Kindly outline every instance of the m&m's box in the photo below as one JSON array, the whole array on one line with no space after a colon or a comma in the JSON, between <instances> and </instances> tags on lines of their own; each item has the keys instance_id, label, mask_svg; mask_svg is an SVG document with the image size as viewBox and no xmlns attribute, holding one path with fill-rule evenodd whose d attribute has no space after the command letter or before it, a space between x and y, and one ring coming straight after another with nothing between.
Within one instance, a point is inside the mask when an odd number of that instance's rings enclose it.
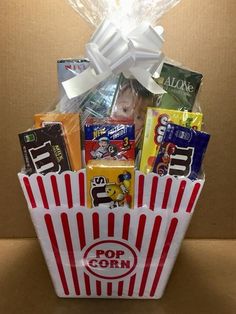
<instances>
[{"instance_id":1,"label":"m&m's box","mask_svg":"<svg viewBox=\"0 0 236 314\"><path fill-rule=\"evenodd\" d=\"M123 207L127 207L132 208L134 195L133 196L134 184L134 161L114 160L90 160L87 165L86 171L87 177L87 204L88 208L101 206L110 208Z\"/></svg>"},{"instance_id":2,"label":"m&m's box","mask_svg":"<svg viewBox=\"0 0 236 314\"><path fill-rule=\"evenodd\" d=\"M163 139L163 137L167 124L171 122L172 123L197 130L201 130L202 120L202 113L191 113L187 111L182 111L163 109L158 108L154 107L148 107L147 112L144 134L143 139L143 143L141 159L140 166L140 171L147 173L151 172L153 168L154 162L158 152L161 143Z\"/></svg>"},{"instance_id":3,"label":"m&m's box","mask_svg":"<svg viewBox=\"0 0 236 314\"><path fill-rule=\"evenodd\" d=\"M156 159L154 164L153 171L160 175L164 175L168 174L174 176L179 176L188 177L189 179L196 180L198 177L201 170L202 163L207 146L210 138L209 134L192 129L173 124L168 124Z\"/></svg>"}]
</instances>

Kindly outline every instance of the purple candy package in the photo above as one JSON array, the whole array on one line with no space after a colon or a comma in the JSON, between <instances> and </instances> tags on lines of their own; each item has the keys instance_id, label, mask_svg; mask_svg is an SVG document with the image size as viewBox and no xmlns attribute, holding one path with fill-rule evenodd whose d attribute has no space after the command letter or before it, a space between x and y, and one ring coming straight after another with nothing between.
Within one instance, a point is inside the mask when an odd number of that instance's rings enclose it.
<instances>
[{"instance_id":1,"label":"purple candy package","mask_svg":"<svg viewBox=\"0 0 236 314\"><path fill-rule=\"evenodd\" d=\"M209 134L185 127L170 123L167 125L159 151L152 171L162 176L167 174L177 176L182 176L187 177L193 180L197 179L200 172L203 159L210 138Z\"/></svg>"}]
</instances>

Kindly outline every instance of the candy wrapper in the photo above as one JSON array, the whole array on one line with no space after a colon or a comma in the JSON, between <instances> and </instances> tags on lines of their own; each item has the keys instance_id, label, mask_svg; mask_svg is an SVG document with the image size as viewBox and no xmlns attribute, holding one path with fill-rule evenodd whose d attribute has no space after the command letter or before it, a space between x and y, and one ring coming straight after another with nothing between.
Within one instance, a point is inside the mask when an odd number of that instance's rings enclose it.
<instances>
[{"instance_id":1,"label":"candy wrapper","mask_svg":"<svg viewBox=\"0 0 236 314\"><path fill-rule=\"evenodd\" d=\"M85 48L85 57L68 59L58 61L58 73L60 100L52 111L34 115L34 128L19 135L26 168L18 175L57 295L61 297L132 298L161 298L204 183L204 177L201 173L201 166L209 135L201 132L202 116L195 104L202 77L199 73L174 65L170 65L162 52L164 40L164 28L156 25L157 20L171 7L180 1L174 0L118 0L69 0L73 7L96 29ZM147 174L151 158L154 171ZM163 172L158 171L162 162L166 163ZM138 165L142 149L141 169ZM42 149L46 147L51 148L47 152ZM83 163L84 154L87 164ZM187 153L180 156L180 151Z\"/></svg>"}]
</instances>

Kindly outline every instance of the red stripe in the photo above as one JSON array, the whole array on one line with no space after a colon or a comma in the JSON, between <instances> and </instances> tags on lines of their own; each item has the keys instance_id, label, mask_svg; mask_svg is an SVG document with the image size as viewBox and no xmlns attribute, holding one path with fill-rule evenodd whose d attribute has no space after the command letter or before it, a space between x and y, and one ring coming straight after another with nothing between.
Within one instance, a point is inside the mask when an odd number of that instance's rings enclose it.
<instances>
[{"instance_id":1,"label":"red stripe","mask_svg":"<svg viewBox=\"0 0 236 314\"><path fill-rule=\"evenodd\" d=\"M114 235L114 218L115 220L114 215L114 213L109 213L108 218L108 235L109 237L113 237Z\"/></svg>"},{"instance_id":2,"label":"red stripe","mask_svg":"<svg viewBox=\"0 0 236 314\"><path fill-rule=\"evenodd\" d=\"M72 208L73 206L72 191L71 184L70 175L68 174L65 175L65 180L66 190L67 198L68 208Z\"/></svg>"},{"instance_id":3,"label":"red stripe","mask_svg":"<svg viewBox=\"0 0 236 314\"><path fill-rule=\"evenodd\" d=\"M146 259L145 264L144 270L142 278L139 292L139 296L143 296L145 289L148 276L155 248L158 236L159 230L160 230L161 220L162 220L161 216L157 216L155 219L155 220L150 241Z\"/></svg>"},{"instance_id":4,"label":"red stripe","mask_svg":"<svg viewBox=\"0 0 236 314\"><path fill-rule=\"evenodd\" d=\"M156 175L154 178L153 176L152 184L151 193L150 204L149 208L153 210L154 210L155 206L156 195L158 182L158 178Z\"/></svg>"},{"instance_id":5,"label":"red stripe","mask_svg":"<svg viewBox=\"0 0 236 314\"><path fill-rule=\"evenodd\" d=\"M98 296L101 296L102 291L101 290L101 282L97 280L96 281L96 292Z\"/></svg>"},{"instance_id":6,"label":"red stripe","mask_svg":"<svg viewBox=\"0 0 236 314\"><path fill-rule=\"evenodd\" d=\"M176 228L178 223L178 219L177 218L173 218L171 221L166 239L161 255L157 269L152 286L150 294L151 298L152 297L155 295L156 289L158 285L161 274L168 254L169 249L172 243L173 237L175 233Z\"/></svg>"},{"instance_id":7,"label":"red stripe","mask_svg":"<svg viewBox=\"0 0 236 314\"><path fill-rule=\"evenodd\" d=\"M181 202L185 188L186 184L186 181L181 181L178 192L176 200L174 207L173 213L174 212L178 212Z\"/></svg>"},{"instance_id":8,"label":"red stripe","mask_svg":"<svg viewBox=\"0 0 236 314\"><path fill-rule=\"evenodd\" d=\"M24 177L23 180L28 196L29 200L31 204L31 207L34 208L36 207L36 204L34 196L32 190L28 177Z\"/></svg>"},{"instance_id":9,"label":"red stripe","mask_svg":"<svg viewBox=\"0 0 236 314\"><path fill-rule=\"evenodd\" d=\"M137 233L136 244L135 244L137 249L140 251L142 244L143 237L146 220L146 216L145 215L141 215L139 219L138 229Z\"/></svg>"},{"instance_id":10,"label":"red stripe","mask_svg":"<svg viewBox=\"0 0 236 314\"><path fill-rule=\"evenodd\" d=\"M89 277L85 272L84 274L84 278L85 286L86 293L89 297L91 294L90 281Z\"/></svg>"},{"instance_id":11,"label":"red stripe","mask_svg":"<svg viewBox=\"0 0 236 314\"><path fill-rule=\"evenodd\" d=\"M107 282L107 295L110 296L112 295L112 283L111 282Z\"/></svg>"},{"instance_id":12,"label":"red stripe","mask_svg":"<svg viewBox=\"0 0 236 314\"><path fill-rule=\"evenodd\" d=\"M123 220L123 228L122 237L124 240L128 240L129 233L130 221L130 216L129 214L125 214Z\"/></svg>"},{"instance_id":13,"label":"red stripe","mask_svg":"<svg viewBox=\"0 0 236 314\"><path fill-rule=\"evenodd\" d=\"M166 183L164 195L162 205L162 209L166 209L167 207L168 202L169 198L169 196L172 184L172 179L170 178L169 177L166 181Z\"/></svg>"},{"instance_id":14,"label":"red stripe","mask_svg":"<svg viewBox=\"0 0 236 314\"><path fill-rule=\"evenodd\" d=\"M100 237L99 222L99 217L98 213L94 213L92 216L93 226L93 235L94 239L96 239Z\"/></svg>"},{"instance_id":15,"label":"red stripe","mask_svg":"<svg viewBox=\"0 0 236 314\"><path fill-rule=\"evenodd\" d=\"M132 296L133 294L135 282L136 276L136 274L134 274L130 279L129 287L128 292L128 296Z\"/></svg>"},{"instance_id":16,"label":"red stripe","mask_svg":"<svg viewBox=\"0 0 236 314\"><path fill-rule=\"evenodd\" d=\"M42 177L38 176L37 179L37 181L39 188L42 200L44 208L49 209L48 201L47 198L45 188L44 186Z\"/></svg>"},{"instance_id":17,"label":"red stripe","mask_svg":"<svg viewBox=\"0 0 236 314\"><path fill-rule=\"evenodd\" d=\"M61 205L60 200L58 188L56 177L55 175L52 175L50 179L51 179L51 183L53 191L55 201L55 205L58 206L60 206Z\"/></svg>"},{"instance_id":18,"label":"red stripe","mask_svg":"<svg viewBox=\"0 0 236 314\"><path fill-rule=\"evenodd\" d=\"M201 186L201 184L200 183L196 183L193 189L189 202L187 206L186 212L190 213L192 210L194 203L196 199Z\"/></svg>"},{"instance_id":19,"label":"red stripe","mask_svg":"<svg viewBox=\"0 0 236 314\"><path fill-rule=\"evenodd\" d=\"M65 274L62 262L58 245L54 229L52 220L50 215L48 214L47 213L44 217L48 233L50 240L56 263L59 274L61 281L62 285L65 295L69 295L69 291L68 286L66 280Z\"/></svg>"},{"instance_id":20,"label":"red stripe","mask_svg":"<svg viewBox=\"0 0 236 314\"><path fill-rule=\"evenodd\" d=\"M86 244L85 235L84 224L83 215L81 213L77 213L76 218L77 218L77 222L79 238L80 246L81 250L83 249Z\"/></svg>"},{"instance_id":21,"label":"red stripe","mask_svg":"<svg viewBox=\"0 0 236 314\"><path fill-rule=\"evenodd\" d=\"M75 291L76 295L80 295L80 290L77 273L73 247L71 237L68 219L66 212L61 214L61 219L66 243L67 251L69 259L73 282L74 283Z\"/></svg>"},{"instance_id":22,"label":"red stripe","mask_svg":"<svg viewBox=\"0 0 236 314\"><path fill-rule=\"evenodd\" d=\"M80 200L80 204L81 206L85 206L85 182L84 173L79 173L78 178L79 176L79 190Z\"/></svg>"},{"instance_id":23,"label":"red stripe","mask_svg":"<svg viewBox=\"0 0 236 314\"><path fill-rule=\"evenodd\" d=\"M136 206L141 207L143 206L143 197L144 181L144 175L140 175L139 177L138 190L138 205Z\"/></svg>"},{"instance_id":24,"label":"red stripe","mask_svg":"<svg viewBox=\"0 0 236 314\"><path fill-rule=\"evenodd\" d=\"M119 281L118 284L118 296L122 296L123 292L123 286L124 282L123 281Z\"/></svg>"}]
</instances>

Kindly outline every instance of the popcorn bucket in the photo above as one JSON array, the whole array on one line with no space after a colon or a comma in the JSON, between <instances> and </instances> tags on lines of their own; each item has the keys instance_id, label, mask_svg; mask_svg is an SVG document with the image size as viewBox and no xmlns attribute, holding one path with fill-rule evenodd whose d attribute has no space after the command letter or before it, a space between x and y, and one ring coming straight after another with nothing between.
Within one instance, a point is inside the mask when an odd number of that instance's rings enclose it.
<instances>
[{"instance_id":1,"label":"popcorn bucket","mask_svg":"<svg viewBox=\"0 0 236 314\"><path fill-rule=\"evenodd\" d=\"M90 298L135 298L158 299L162 296L181 244L195 207L198 198L205 180L192 181L188 179L168 176L160 177L154 174L145 175L137 170L135 176L135 190L134 209L122 208L109 209L104 207L86 208L86 174L84 170L78 172L65 172L60 174L51 173L44 176L37 174L29 176L19 173L19 179L26 199L33 223L43 251L56 292L59 297Z\"/></svg>"}]
</instances>

